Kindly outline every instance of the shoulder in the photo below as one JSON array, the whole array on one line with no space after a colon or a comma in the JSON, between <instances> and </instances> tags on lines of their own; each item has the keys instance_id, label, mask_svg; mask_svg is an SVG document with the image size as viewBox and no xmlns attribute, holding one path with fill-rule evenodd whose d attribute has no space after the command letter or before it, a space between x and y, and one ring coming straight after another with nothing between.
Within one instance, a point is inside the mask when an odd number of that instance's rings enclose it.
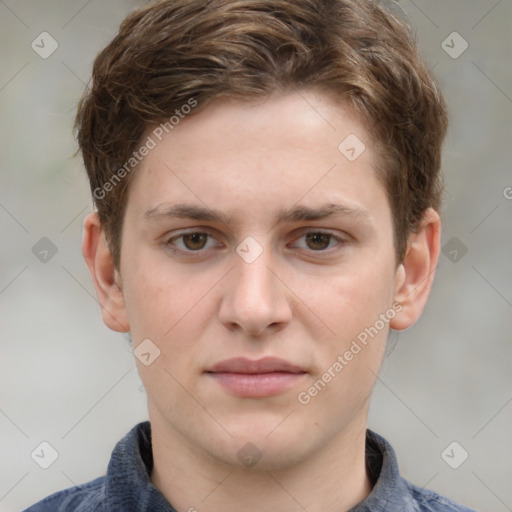
<instances>
[{"instance_id":1,"label":"shoulder","mask_svg":"<svg viewBox=\"0 0 512 512\"><path fill-rule=\"evenodd\" d=\"M407 482L410 490L411 503L404 510L412 512L476 512L475 510L456 503L449 499L433 491L421 488Z\"/></svg>"},{"instance_id":2,"label":"shoulder","mask_svg":"<svg viewBox=\"0 0 512 512\"><path fill-rule=\"evenodd\" d=\"M105 477L100 477L88 483L60 491L47 497L26 509L22 512L103 512L103 504L105 481Z\"/></svg>"}]
</instances>

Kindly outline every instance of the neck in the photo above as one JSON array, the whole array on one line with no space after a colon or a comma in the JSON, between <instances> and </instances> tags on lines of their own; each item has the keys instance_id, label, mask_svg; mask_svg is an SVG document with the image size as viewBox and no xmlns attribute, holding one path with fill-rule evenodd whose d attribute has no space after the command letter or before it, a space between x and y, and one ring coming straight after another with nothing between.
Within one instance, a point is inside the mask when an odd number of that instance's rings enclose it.
<instances>
[{"instance_id":1,"label":"neck","mask_svg":"<svg viewBox=\"0 0 512 512\"><path fill-rule=\"evenodd\" d=\"M371 491L371 484L366 472L365 457L365 426L347 429L309 457L294 463L291 467L272 469L243 468L222 462L194 446L189 446L187 441L182 435L159 418L152 418L152 443L154 464L151 481L178 512L211 511L217 510L249 512L267 510L322 512L342 512L347 511L365 499Z\"/></svg>"}]
</instances>

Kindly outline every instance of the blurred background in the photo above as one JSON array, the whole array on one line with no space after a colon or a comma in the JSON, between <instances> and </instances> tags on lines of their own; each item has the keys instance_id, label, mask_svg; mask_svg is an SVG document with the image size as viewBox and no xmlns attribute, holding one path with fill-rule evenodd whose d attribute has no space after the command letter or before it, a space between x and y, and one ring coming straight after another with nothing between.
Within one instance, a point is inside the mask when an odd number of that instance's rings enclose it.
<instances>
[{"instance_id":1,"label":"blurred background","mask_svg":"<svg viewBox=\"0 0 512 512\"><path fill-rule=\"evenodd\" d=\"M82 220L93 209L81 161L73 157L76 147L71 130L77 101L88 81L94 56L113 36L122 18L142 1L127 0L0 0L0 227L2 237L0 275L0 512L18 511L53 492L104 475L113 445L136 423L147 418L144 392L138 377L129 343L122 335L109 331L102 322L91 279L80 252ZM404 0L401 4L417 33L422 52L441 83L451 111L451 125L444 152L446 184L442 254L429 304L417 325L399 335L394 350L386 359L375 390L368 426L388 439L396 450L402 474L417 485L428 487L483 512L512 511L512 169L512 2L508 0ZM51 456L44 461L37 459L42 450Z\"/></svg>"}]
</instances>

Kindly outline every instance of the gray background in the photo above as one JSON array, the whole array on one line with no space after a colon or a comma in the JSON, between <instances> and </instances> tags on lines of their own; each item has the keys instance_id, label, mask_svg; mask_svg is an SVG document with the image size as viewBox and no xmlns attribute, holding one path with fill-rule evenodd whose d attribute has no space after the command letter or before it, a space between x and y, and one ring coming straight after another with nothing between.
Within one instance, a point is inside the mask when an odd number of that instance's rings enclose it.
<instances>
[{"instance_id":1,"label":"gray background","mask_svg":"<svg viewBox=\"0 0 512 512\"><path fill-rule=\"evenodd\" d=\"M124 15L140 2L125 0L53 0L0 0L0 166L1 170L0 219L2 237L0 271L0 511L17 511L52 492L103 474L113 446L135 423L146 418L145 398L126 339L103 326L90 277L80 253L82 220L92 207L80 160L72 156L76 148L71 131L76 103L89 77L93 57L110 40ZM450 107L452 120L443 160L447 189L445 204L442 253L431 298L421 321L400 335L395 349L386 360L374 393L369 426L389 439L397 451L403 475L420 486L426 486L479 510L500 512L512 509L512 388L511 384L512 272L512 189L511 156L512 96L512 0L403 1L403 6L417 31L421 49L440 80ZM58 451L58 459L46 471L38 466L30 455L45 440ZM48 31L60 46L51 56L44 60L30 46L42 31ZM31 250L42 237L49 237L58 252L43 262ZM459 444L447 452L452 466L461 461L464 448L470 456L458 469L452 469L440 455L453 440ZM455 59L464 41L449 34L456 30L470 47Z\"/></svg>"}]
</instances>

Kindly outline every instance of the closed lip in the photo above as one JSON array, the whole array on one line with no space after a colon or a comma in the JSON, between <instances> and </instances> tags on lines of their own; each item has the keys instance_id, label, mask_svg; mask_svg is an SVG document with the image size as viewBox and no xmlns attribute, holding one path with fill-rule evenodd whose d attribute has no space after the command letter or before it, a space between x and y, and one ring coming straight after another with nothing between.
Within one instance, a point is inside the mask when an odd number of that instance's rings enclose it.
<instances>
[{"instance_id":1,"label":"closed lip","mask_svg":"<svg viewBox=\"0 0 512 512\"><path fill-rule=\"evenodd\" d=\"M277 372L296 373L294 374L308 373L304 369L285 360L275 357L265 357L261 359L255 360L243 357L237 357L218 362L210 368L205 371L208 373L227 373L250 374L260 374Z\"/></svg>"}]
</instances>

